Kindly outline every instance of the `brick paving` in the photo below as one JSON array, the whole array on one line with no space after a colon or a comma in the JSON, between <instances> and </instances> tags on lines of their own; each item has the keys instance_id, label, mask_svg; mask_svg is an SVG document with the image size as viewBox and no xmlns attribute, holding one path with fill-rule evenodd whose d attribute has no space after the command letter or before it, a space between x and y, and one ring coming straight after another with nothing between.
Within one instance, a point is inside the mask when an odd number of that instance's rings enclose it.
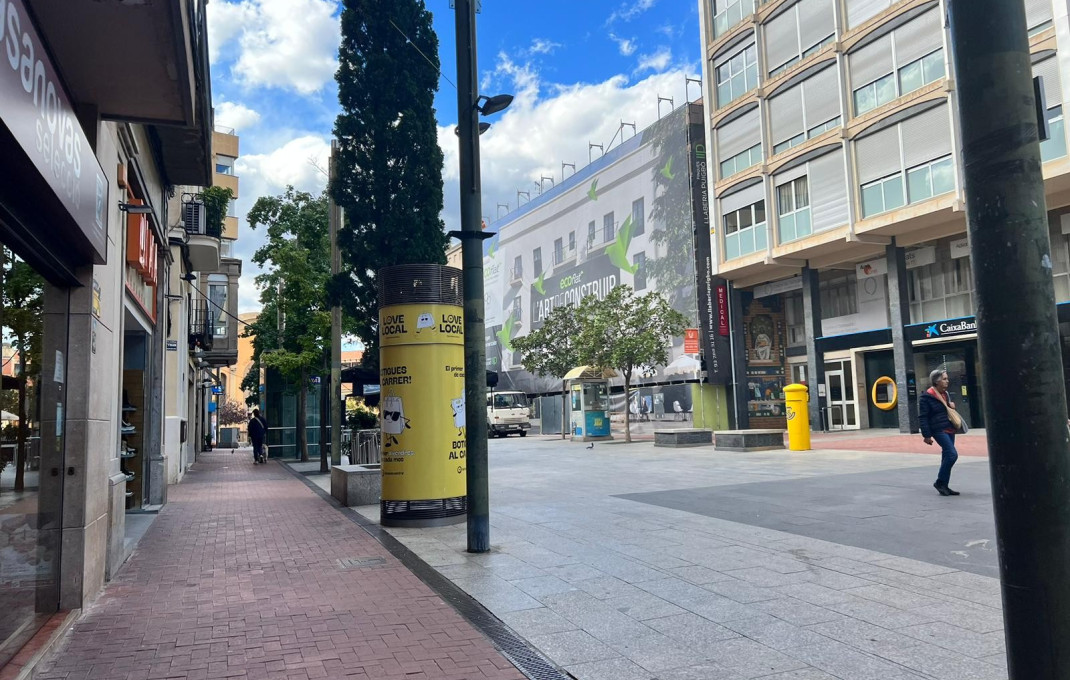
<instances>
[{"instance_id":1,"label":"brick paving","mask_svg":"<svg viewBox=\"0 0 1070 680\"><path fill-rule=\"evenodd\" d=\"M181 484L169 488L169 501L121 572L78 622L62 648L36 677L46 679L146 680L231 678L304 680L313 678L396 679L521 679L525 678L491 643L370 536L276 463L255 467L246 451L203 453ZM382 558L382 565L342 569L338 561L348 558Z\"/></svg>"},{"instance_id":2,"label":"brick paving","mask_svg":"<svg viewBox=\"0 0 1070 680\"><path fill-rule=\"evenodd\" d=\"M822 450L866 451L897 453L912 453L940 455L941 448L935 443L931 446L925 444L920 434L902 434L898 433L878 434L880 429L839 433L813 433L811 439L812 448ZM960 456L973 456L984 457L988 455L986 436L983 431L972 431L964 435L957 435L955 445Z\"/></svg>"}]
</instances>

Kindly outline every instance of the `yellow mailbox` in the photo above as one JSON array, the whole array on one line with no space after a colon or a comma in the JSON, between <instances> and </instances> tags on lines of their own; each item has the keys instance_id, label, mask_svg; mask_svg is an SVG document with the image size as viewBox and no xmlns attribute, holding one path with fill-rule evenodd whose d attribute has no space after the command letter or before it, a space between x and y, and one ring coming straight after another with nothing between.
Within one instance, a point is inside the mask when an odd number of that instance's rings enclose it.
<instances>
[{"instance_id":1,"label":"yellow mailbox","mask_svg":"<svg viewBox=\"0 0 1070 680\"><path fill-rule=\"evenodd\" d=\"M796 451L803 451L810 450L810 428L808 416L808 386L801 384L791 384L784 387L789 445L789 450Z\"/></svg>"}]
</instances>

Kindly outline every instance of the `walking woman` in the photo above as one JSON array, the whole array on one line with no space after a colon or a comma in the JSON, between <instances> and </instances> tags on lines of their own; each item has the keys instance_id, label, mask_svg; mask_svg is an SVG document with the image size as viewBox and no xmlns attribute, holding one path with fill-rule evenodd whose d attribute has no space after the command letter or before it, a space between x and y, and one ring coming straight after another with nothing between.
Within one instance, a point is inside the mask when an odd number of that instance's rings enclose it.
<instances>
[{"instance_id":1,"label":"walking woman","mask_svg":"<svg viewBox=\"0 0 1070 680\"><path fill-rule=\"evenodd\" d=\"M948 392L949 380L946 370L938 369L931 372L930 377L931 387L919 397L919 416L921 432L927 445L932 445L934 440L940 445L942 453L941 463L938 476L933 486L941 496L956 496L960 494L949 487L951 470L958 458L955 442L956 425L952 421L951 411L956 407Z\"/></svg>"}]
</instances>

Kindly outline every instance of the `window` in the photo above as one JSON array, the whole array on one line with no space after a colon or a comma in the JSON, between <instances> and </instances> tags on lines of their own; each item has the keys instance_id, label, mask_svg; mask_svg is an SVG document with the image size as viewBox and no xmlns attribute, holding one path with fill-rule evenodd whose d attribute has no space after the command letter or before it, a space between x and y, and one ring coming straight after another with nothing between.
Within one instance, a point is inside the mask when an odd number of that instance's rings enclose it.
<instances>
[{"instance_id":1,"label":"window","mask_svg":"<svg viewBox=\"0 0 1070 680\"><path fill-rule=\"evenodd\" d=\"M975 312L972 300L973 285L969 257L951 258L947 246L940 243L936 248L936 262L909 270L909 295L912 324L971 315Z\"/></svg>"},{"instance_id":2,"label":"window","mask_svg":"<svg viewBox=\"0 0 1070 680\"><path fill-rule=\"evenodd\" d=\"M215 171L217 174L228 175L233 175L233 170L232 166L224 164L217 163Z\"/></svg>"},{"instance_id":3,"label":"window","mask_svg":"<svg viewBox=\"0 0 1070 680\"><path fill-rule=\"evenodd\" d=\"M513 300L511 309L510 313L510 317L516 321L520 321L521 317L522 309L522 301L520 297L518 297Z\"/></svg>"},{"instance_id":4,"label":"window","mask_svg":"<svg viewBox=\"0 0 1070 680\"><path fill-rule=\"evenodd\" d=\"M951 157L944 158L907 170L907 203L913 203L925 200L932 197L953 191L955 187L954 168Z\"/></svg>"},{"instance_id":5,"label":"window","mask_svg":"<svg viewBox=\"0 0 1070 680\"><path fill-rule=\"evenodd\" d=\"M806 138L802 133L790 139L775 145L773 148L774 155L798 145L802 143Z\"/></svg>"},{"instance_id":6,"label":"window","mask_svg":"<svg viewBox=\"0 0 1070 680\"><path fill-rule=\"evenodd\" d=\"M758 144L720 163L720 172L721 180L743 171L758 164L762 161L761 145Z\"/></svg>"},{"instance_id":7,"label":"window","mask_svg":"<svg viewBox=\"0 0 1070 680\"><path fill-rule=\"evenodd\" d=\"M857 313L857 281L855 273L852 271L848 274L820 281L820 292L821 318L824 320Z\"/></svg>"},{"instance_id":8,"label":"window","mask_svg":"<svg viewBox=\"0 0 1070 680\"><path fill-rule=\"evenodd\" d=\"M542 261L541 256L541 248L535 248L532 255L533 267L533 274L537 276L543 273Z\"/></svg>"},{"instance_id":9,"label":"window","mask_svg":"<svg viewBox=\"0 0 1070 680\"><path fill-rule=\"evenodd\" d=\"M901 207L905 204L902 173L883 178L862 186L862 209L863 217L868 217Z\"/></svg>"},{"instance_id":10,"label":"window","mask_svg":"<svg viewBox=\"0 0 1070 680\"><path fill-rule=\"evenodd\" d=\"M727 62L716 68L717 88L717 104L719 109L758 86L756 51L755 45L751 44L731 57Z\"/></svg>"},{"instance_id":11,"label":"window","mask_svg":"<svg viewBox=\"0 0 1070 680\"><path fill-rule=\"evenodd\" d=\"M576 242L575 231L570 231L568 237L568 250L573 253L576 249Z\"/></svg>"},{"instance_id":12,"label":"window","mask_svg":"<svg viewBox=\"0 0 1070 680\"><path fill-rule=\"evenodd\" d=\"M611 212L604 215L603 222L603 242L608 243L614 240L615 236L615 230L614 213Z\"/></svg>"},{"instance_id":13,"label":"window","mask_svg":"<svg viewBox=\"0 0 1070 680\"><path fill-rule=\"evenodd\" d=\"M1046 113L1049 127L1049 139L1042 141L1040 145L1042 160L1047 161L1067 155L1067 149L1063 117L1060 105L1049 108Z\"/></svg>"},{"instance_id":14,"label":"window","mask_svg":"<svg viewBox=\"0 0 1070 680\"><path fill-rule=\"evenodd\" d=\"M761 200L755 203L727 213L722 216L724 237L725 261L755 252L759 252L766 249L768 245L767 226L765 201Z\"/></svg>"},{"instance_id":15,"label":"window","mask_svg":"<svg viewBox=\"0 0 1070 680\"><path fill-rule=\"evenodd\" d=\"M899 96L907 94L941 78L945 75L943 52L941 48L900 68L898 72L899 76Z\"/></svg>"},{"instance_id":16,"label":"window","mask_svg":"<svg viewBox=\"0 0 1070 680\"><path fill-rule=\"evenodd\" d=\"M755 6L755 0L736 0L729 2L722 1L712 2L714 32L714 36L719 37L736 25L745 17L753 13Z\"/></svg>"},{"instance_id":17,"label":"window","mask_svg":"<svg viewBox=\"0 0 1070 680\"><path fill-rule=\"evenodd\" d=\"M780 243L786 243L803 237L812 233L809 205L808 177L804 176L788 182L777 187L777 201Z\"/></svg>"},{"instance_id":18,"label":"window","mask_svg":"<svg viewBox=\"0 0 1070 680\"><path fill-rule=\"evenodd\" d=\"M637 236L645 233L645 205L644 198L641 197L632 202L632 210L633 236Z\"/></svg>"},{"instance_id":19,"label":"window","mask_svg":"<svg viewBox=\"0 0 1070 680\"><path fill-rule=\"evenodd\" d=\"M512 280L518 280L522 278L523 273L522 260L522 256L516 256L514 259L513 268L511 274Z\"/></svg>"},{"instance_id":20,"label":"window","mask_svg":"<svg viewBox=\"0 0 1070 680\"><path fill-rule=\"evenodd\" d=\"M888 74L855 90L853 96L856 116L878 107L895 99L896 97L894 74Z\"/></svg>"},{"instance_id":21,"label":"window","mask_svg":"<svg viewBox=\"0 0 1070 680\"><path fill-rule=\"evenodd\" d=\"M564 260L564 249L563 238L557 238L554 242L554 264L557 265L561 264Z\"/></svg>"},{"instance_id":22,"label":"window","mask_svg":"<svg viewBox=\"0 0 1070 680\"><path fill-rule=\"evenodd\" d=\"M237 217L236 199L231 199L228 204L227 217Z\"/></svg>"},{"instance_id":23,"label":"window","mask_svg":"<svg viewBox=\"0 0 1070 680\"><path fill-rule=\"evenodd\" d=\"M834 118L807 130L807 139L815 137L827 131L840 127L841 123L841 119L839 115Z\"/></svg>"},{"instance_id":24,"label":"window","mask_svg":"<svg viewBox=\"0 0 1070 680\"><path fill-rule=\"evenodd\" d=\"M229 317L224 313L227 308L227 284L209 284L209 293L210 307L212 308L214 321L213 326L213 337L226 337L227 333L227 320Z\"/></svg>"},{"instance_id":25,"label":"window","mask_svg":"<svg viewBox=\"0 0 1070 680\"><path fill-rule=\"evenodd\" d=\"M777 75L835 40L834 0L800 0L764 24L764 43L766 54L765 62L770 69L770 75Z\"/></svg>"},{"instance_id":26,"label":"window","mask_svg":"<svg viewBox=\"0 0 1070 680\"><path fill-rule=\"evenodd\" d=\"M791 347L804 346L806 341L805 328L805 317L803 299L801 292L793 292L783 296L786 316L787 330L787 345Z\"/></svg>"},{"instance_id":27,"label":"window","mask_svg":"<svg viewBox=\"0 0 1070 680\"><path fill-rule=\"evenodd\" d=\"M633 288L637 291L646 289L646 259L645 252L640 252L633 255L633 264L637 267L633 278Z\"/></svg>"},{"instance_id":28,"label":"window","mask_svg":"<svg viewBox=\"0 0 1070 680\"><path fill-rule=\"evenodd\" d=\"M596 221L590 221L588 225L588 248L595 244L596 238Z\"/></svg>"}]
</instances>

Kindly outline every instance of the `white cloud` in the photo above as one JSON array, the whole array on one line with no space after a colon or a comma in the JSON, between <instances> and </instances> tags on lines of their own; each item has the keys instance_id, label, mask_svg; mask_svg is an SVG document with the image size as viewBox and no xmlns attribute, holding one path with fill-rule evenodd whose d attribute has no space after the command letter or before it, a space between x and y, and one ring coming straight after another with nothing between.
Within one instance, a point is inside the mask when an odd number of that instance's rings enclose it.
<instances>
[{"instance_id":1,"label":"white cloud","mask_svg":"<svg viewBox=\"0 0 1070 680\"><path fill-rule=\"evenodd\" d=\"M231 72L244 84L251 87L273 87L292 90L305 95L316 92L332 79L337 68L337 52L340 41L340 24L336 14L338 6L336 0L243 0L239 3L217 1L209 4L209 25L212 60L218 59L231 40L237 38L239 51Z\"/></svg>"},{"instance_id":2,"label":"white cloud","mask_svg":"<svg viewBox=\"0 0 1070 680\"><path fill-rule=\"evenodd\" d=\"M492 222L498 215L497 203L507 203L512 211L517 207L517 189L536 195L535 185L544 174L560 182L562 162L575 163L578 170L588 164L588 142L608 144L619 129L621 120L635 123L639 131L658 119L658 95L685 102L684 76L698 67L687 64L631 83L626 75L617 75L601 82L569 85L543 84L531 65L518 65L504 55L500 55L495 74L511 83L515 97L513 104L502 114L491 118L492 126L480 139L483 214ZM447 230L459 229L459 199L457 138L451 124L438 128L438 136L445 158L443 171L445 207L443 217Z\"/></svg>"},{"instance_id":3,"label":"white cloud","mask_svg":"<svg viewBox=\"0 0 1070 680\"><path fill-rule=\"evenodd\" d=\"M609 34L610 39L617 43L620 54L624 56L630 56L636 51L637 45L634 38L621 38L612 33Z\"/></svg>"},{"instance_id":4,"label":"white cloud","mask_svg":"<svg viewBox=\"0 0 1070 680\"><path fill-rule=\"evenodd\" d=\"M562 46L560 43L555 42L545 39L537 38L533 40L528 52L530 54L552 54L555 49Z\"/></svg>"},{"instance_id":5,"label":"white cloud","mask_svg":"<svg viewBox=\"0 0 1070 680\"><path fill-rule=\"evenodd\" d=\"M629 21L653 7L657 0L636 0L636 2L622 5L619 9L613 12L607 20L606 25L610 24L618 20Z\"/></svg>"},{"instance_id":6,"label":"white cloud","mask_svg":"<svg viewBox=\"0 0 1070 680\"><path fill-rule=\"evenodd\" d=\"M654 54L645 54L640 56L638 65L635 72L638 74L648 70L657 73L663 72L670 65L672 56L670 48L662 46Z\"/></svg>"},{"instance_id":7,"label":"white cloud","mask_svg":"<svg viewBox=\"0 0 1070 680\"><path fill-rule=\"evenodd\" d=\"M244 105L225 101L221 101L215 105L215 121L220 125L235 129L239 135L247 129L252 127L258 123L261 117L258 112Z\"/></svg>"}]
</instances>

